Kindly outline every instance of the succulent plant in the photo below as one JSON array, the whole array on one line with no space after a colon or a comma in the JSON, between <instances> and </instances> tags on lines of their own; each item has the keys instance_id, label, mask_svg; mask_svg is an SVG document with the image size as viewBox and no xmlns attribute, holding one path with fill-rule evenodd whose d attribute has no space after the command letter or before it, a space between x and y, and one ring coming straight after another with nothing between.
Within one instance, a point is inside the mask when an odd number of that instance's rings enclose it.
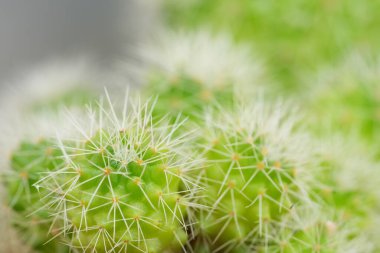
<instances>
[{"instance_id":1,"label":"succulent plant","mask_svg":"<svg viewBox=\"0 0 380 253\"><path fill-rule=\"evenodd\" d=\"M235 46L228 35L222 34L214 34L210 31L204 30L196 32L180 33L167 32L153 45L142 46L140 55L149 66L144 74L149 77L144 89L149 97L153 95L158 97L157 104L153 113L159 118L168 114L174 119L180 114L194 120L199 120L207 107L216 103L220 103L227 107L232 104L234 96L238 93L247 97L255 93L263 88L265 80L261 63L245 45Z\"/></svg>"},{"instance_id":2,"label":"succulent plant","mask_svg":"<svg viewBox=\"0 0 380 253\"><path fill-rule=\"evenodd\" d=\"M250 243L254 244L257 238L265 238L269 235L272 224L280 221L282 216L300 204L310 202L307 190L307 178L304 174L308 163L306 142L307 138L300 134L295 133L293 127L293 118L283 114L280 104L272 108L258 101L249 106L238 107L233 110L206 117L204 131L201 136L201 145L205 161L202 172L195 176L203 187L204 191L200 192L203 197L199 200L201 204L210 207L199 211L198 216L199 223L198 227L199 233L194 240L195 245L202 244L205 240L214 252L244 252Z\"/></svg>"},{"instance_id":3,"label":"succulent plant","mask_svg":"<svg viewBox=\"0 0 380 253\"><path fill-rule=\"evenodd\" d=\"M273 229L269 240L264 243L264 245L259 248L258 252L280 253L290 253L305 252L322 253L365 252L372 252L373 248L373 244L364 237L360 236L356 237L351 236L353 233L358 231L353 230L348 223L344 222L339 215L335 214L333 209L312 204L312 205L299 207L296 211L290 213L280 222L276 224L277 228Z\"/></svg>"},{"instance_id":4,"label":"succulent plant","mask_svg":"<svg viewBox=\"0 0 380 253\"><path fill-rule=\"evenodd\" d=\"M363 236L373 244L375 244L373 224L375 224L378 217L377 213L379 209L379 195L377 189L380 182L378 177L371 176L377 171L379 164L375 161L374 156L367 151L366 147L360 139L351 137L351 138L333 135L329 135L329 140L321 140L316 159L320 161L318 165L312 174L318 184L313 186L315 192L322 203L322 207L327 207L340 216L340 223L345 224L345 227L352 230L350 236L356 238Z\"/></svg>"},{"instance_id":5,"label":"succulent plant","mask_svg":"<svg viewBox=\"0 0 380 253\"><path fill-rule=\"evenodd\" d=\"M171 80L166 77L158 77L148 86L155 90L154 94L159 94L158 102L155 108L154 113L157 117L161 117L167 114L174 120L180 114L193 120L198 121L206 108L211 105L217 103L223 103L227 106L233 104L233 85L229 84L218 87L208 87L203 83L185 75L180 75L180 77Z\"/></svg>"},{"instance_id":6,"label":"succulent plant","mask_svg":"<svg viewBox=\"0 0 380 253\"><path fill-rule=\"evenodd\" d=\"M76 140L59 140L58 144L64 164L44 174L34 185L48 193L43 196L41 201L42 205L38 210L48 212L53 221L53 225L60 224L58 233L60 238L74 250L85 252L173 252L181 249L187 240L187 211L192 205L188 199L196 185L185 175L192 167L194 160L190 160L181 145L187 139L179 136L173 137L173 134L181 124L167 125L152 124L151 109L148 104L131 105L131 112L125 108L121 118L117 118L114 109L100 109L99 126L91 126L90 134L78 127L83 136Z\"/></svg>"},{"instance_id":7,"label":"succulent plant","mask_svg":"<svg viewBox=\"0 0 380 253\"><path fill-rule=\"evenodd\" d=\"M40 252L68 252L68 248L64 245L56 242L48 242L54 237L57 230L57 226L52 226L49 222L50 218L49 213L43 210L38 210L40 196L49 193L45 191L41 192L32 185L39 180L42 173L59 168L63 163L60 150L56 148L52 142L48 140L41 140L37 143L25 142L21 143L18 149L13 152L11 159L11 164L12 170L5 175L5 179L7 190L9 206L17 213L13 219L14 226L22 233L22 239L28 243L33 249L40 250Z\"/></svg>"},{"instance_id":8,"label":"succulent plant","mask_svg":"<svg viewBox=\"0 0 380 253\"><path fill-rule=\"evenodd\" d=\"M252 54L251 45L235 44L255 38L260 51L271 59L276 54L276 62L269 67L287 88L296 86L304 71L341 55L334 47L343 43L356 44L363 34L345 30L358 19L371 30L378 19L364 21L359 19L369 7L346 11L355 16L345 25L345 12L329 4L297 0L296 6L306 7L289 13L287 2L274 6L274 1L252 3L244 0L241 4L219 0L212 2L192 1L186 4L200 12L189 12L179 18L170 12L172 20L191 20L198 16L197 23L208 23L212 30L182 33L162 32L162 36L151 45L143 45L138 53L140 58L148 67L138 66L136 77L142 77L144 97L158 97L153 101L132 101L129 95L121 107L106 93L105 99L96 100L90 89L82 88L82 83L92 83L100 76L91 74L81 65L65 68L54 66L43 74L39 71L26 81L32 85L17 97L6 96L0 107L8 107L0 117L13 131L0 139L5 143L1 152L12 150L8 160L10 171L3 172L8 204L13 213L11 221L22 239L34 252L81 253L176 253L183 252L220 253L363 253L379 251L380 196L377 189L380 182L377 175L378 162L374 159L379 138L380 92L378 82L380 70L378 60L355 55L331 70L318 72L318 85L307 98L309 117L301 122L288 104L273 101L262 89L266 84L262 66ZM314 19L315 9L322 11L317 16L333 23L334 27L327 29ZM231 26L223 20L226 7L235 18ZM340 29L348 35L342 43L333 33ZM69 107L68 117L62 120L62 107ZM53 95L50 84L56 84L57 96ZM215 34L226 28L231 34ZM304 132L305 121L311 135ZM278 15L266 15L274 10L278 11ZM254 33L244 32L258 26ZM29 118L38 118L36 126ZM0 240L0 249L8 251ZM336 131L341 133L339 139L335 140ZM266 24L277 29L269 29L261 24ZM119 86L112 93L120 93ZM370 42L379 40L376 35ZM0 133L5 134L2 124Z\"/></svg>"}]
</instances>

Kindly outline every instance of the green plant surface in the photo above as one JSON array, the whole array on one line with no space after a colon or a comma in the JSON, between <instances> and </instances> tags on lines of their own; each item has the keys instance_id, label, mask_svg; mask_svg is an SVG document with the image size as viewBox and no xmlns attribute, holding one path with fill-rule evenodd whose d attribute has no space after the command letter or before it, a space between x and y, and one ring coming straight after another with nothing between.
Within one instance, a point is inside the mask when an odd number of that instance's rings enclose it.
<instances>
[{"instance_id":1,"label":"green plant surface","mask_svg":"<svg viewBox=\"0 0 380 253\"><path fill-rule=\"evenodd\" d=\"M265 71L260 58L255 56L251 50L243 44L235 45L228 34L215 33L205 30L190 32L177 32L165 31L153 45L147 44L140 49L142 58L150 65L144 74L147 78L143 90L147 97L157 96L157 102L155 108L154 115L159 119L165 115L175 119L180 114L194 120L199 120L207 107L216 104L221 104L227 108L232 104L233 98L237 95L249 98L254 94L261 92L266 83Z\"/></svg>"},{"instance_id":2,"label":"green plant surface","mask_svg":"<svg viewBox=\"0 0 380 253\"><path fill-rule=\"evenodd\" d=\"M41 209L43 205L39 203L39 199L49 192L39 190L32 185L37 182L43 173L56 169L62 166L64 161L61 157L61 153L51 140L40 140L38 143L24 142L12 153L11 162L12 171L4 176L5 183L7 188L8 200L9 205L16 213L13 218L13 224L21 235L22 239L30 245L36 250L40 252L68 252L68 247L63 244L50 240L57 235L58 227L59 223L57 221L57 226L51 226L51 218L48 212Z\"/></svg>"},{"instance_id":3,"label":"green plant surface","mask_svg":"<svg viewBox=\"0 0 380 253\"><path fill-rule=\"evenodd\" d=\"M212 105L218 104L222 104L227 107L232 105L233 99L234 89L232 84L221 85L214 87L208 87L201 82L185 75L180 75L180 77L171 79L163 76L161 77L157 77L153 80L150 83L146 88L149 94L157 94L158 96L157 102L153 112L153 115L159 119L167 114L173 121L180 115L188 118L192 121L199 121L207 108Z\"/></svg>"},{"instance_id":4,"label":"green plant surface","mask_svg":"<svg viewBox=\"0 0 380 253\"><path fill-rule=\"evenodd\" d=\"M376 245L376 230L372 224L376 224L378 218L379 202L378 186L380 182L379 178L373 175L377 173L379 165L372 154L367 151L366 146L360 138L348 138L343 135L335 135L331 134L322 141L316 159L320 161L312 176L316 179L317 184L312 187L324 207L327 207L339 215L339 222L345 225L346 228L351 230L350 233L351 238L358 238L364 236L369 242L367 244Z\"/></svg>"},{"instance_id":5,"label":"green plant surface","mask_svg":"<svg viewBox=\"0 0 380 253\"><path fill-rule=\"evenodd\" d=\"M201 203L209 208L198 212L198 227L199 233L195 243L207 241L214 253L218 251L229 252L244 252L249 244L255 244L258 238L268 238L272 224L280 221L283 215L287 214L296 205L310 201L307 191L306 178L302 175L307 167L307 147L295 146L300 141L307 141L297 134L293 132L292 117L288 118L281 114L281 106L266 107L262 102L250 106L226 110L206 119L205 129L201 137L201 145L205 161L202 173L196 175L203 186Z\"/></svg>"},{"instance_id":6,"label":"green plant surface","mask_svg":"<svg viewBox=\"0 0 380 253\"><path fill-rule=\"evenodd\" d=\"M325 207L321 208L320 207L311 205L312 206L298 208L297 212L291 213L280 222L277 229L263 247L258 250L258 252L283 253L296 253L300 252L325 253L362 252L373 252L372 244L364 238L358 237L356 238L351 236L352 230L348 224L342 221L339 215L335 215L333 210Z\"/></svg>"},{"instance_id":7,"label":"green plant surface","mask_svg":"<svg viewBox=\"0 0 380 253\"><path fill-rule=\"evenodd\" d=\"M185 140L178 136L173 137L173 133L180 125L169 125L157 126L152 123L151 108L146 104L133 107L130 114L124 114L120 121L116 118L111 117L113 109L107 110L102 107L104 119L110 119L109 125L102 121L103 127L99 127L97 131L73 142L61 140L60 145L65 161L65 166L55 170L39 180L36 185L52 193L42 199L49 207L52 217L63 222L60 232L72 249L82 252L175 252L182 249L187 241L187 212L191 205L188 198L194 186L186 176L186 171L191 169L192 161L188 161L188 153L184 154L180 144Z\"/></svg>"}]
</instances>

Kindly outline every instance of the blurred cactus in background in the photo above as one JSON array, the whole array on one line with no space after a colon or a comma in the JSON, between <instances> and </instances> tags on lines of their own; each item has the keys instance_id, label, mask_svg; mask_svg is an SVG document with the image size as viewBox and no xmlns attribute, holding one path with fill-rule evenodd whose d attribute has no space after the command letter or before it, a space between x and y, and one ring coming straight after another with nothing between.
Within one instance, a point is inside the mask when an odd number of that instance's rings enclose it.
<instances>
[{"instance_id":1,"label":"blurred cactus in background","mask_svg":"<svg viewBox=\"0 0 380 253\"><path fill-rule=\"evenodd\" d=\"M345 1L341 0L332 1L308 0L285 1L263 0L256 1L244 0L240 1L218 0L211 1L193 0L184 3L173 0L166 0L163 8L163 14L167 20L167 24L176 28L198 29L204 26L210 27L217 31L229 31L237 41L243 41L249 43L269 60L268 69L271 75L280 81L283 92L297 88L302 89L303 85L300 81L299 76L303 71L311 71L317 66L334 61L353 48L379 50L380 38L377 29L380 24L380 18L376 11L380 8L380 2L373 1L358 2L354 0Z\"/></svg>"},{"instance_id":2,"label":"blurred cactus in background","mask_svg":"<svg viewBox=\"0 0 380 253\"><path fill-rule=\"evenodd\" d=\"M305 252L316 252L333 253L354 252L361 253L374 251L373 244L364 237L358 236L352 236L352 228L340 219L339 214L334 214L334 210L329 210L313 205L311 206L303 206L299 208L297 212L291 213L280 222L277 226L278 231L272 234L267 243L269 246L259 248L256 252L282 252L286 253Z\"/></svg>"},{"instance_id":3,"label":"blurred cactus in background","mask_svg":"<svg viewBox=\"0 0 380 253\"><path fill-rule=\"evenodd\" d=\"M49 213L43 210L39 210L40 197L44 195L48 195L49 191L41 191L33 186L38 180L41 174L49 170L53 170L64 163L60 150L56 148L52 142L45 140L41 140L36 144L25 142L20 145L19 149L14 151L11 160L11 166L13 170L6 177L6 186L8 190L8 199L10 207L17 213L14 223L15 227L23 233L23 239L34 248L43 252L68 252L68 248L64 244L60 244L55 242L49 242L52 238L56 236L58 229L60 225L51 226L51 217Z\"/></svg>"},{"instance_id":4,"label":"blurred cactus in background","mask_svg":"<svg viewBox=\"0 0 380 253\"><path fill-rule=\"evenodd\" d=\"M50 63L26 76L13 91L1 94L1 159L2 199L0 229L5 235L0 241L0 247L4 252L63 253L215 253L220 252L229 253L375 253L380 251L380 244L377 238L380 231L380 173L380 64L376 55L370 56L362 52L377 52L380 38L376 31L380 21L375 12L378 2L357 3L353 1L310 1L298 0L293 3L269 1L205 1L193 0L185 3L163 0L159 2L164 20L156 20L161 25L152 38L134 46L134 52L115 62L113 72L89 61L77 60L64 63Z\"/></svg>"},{"instance_id":5,"label":"blurred cactus in background","mask_svg":"<svg viewBox=\"0 0 380 253\"><path fill-rule=\"evenodd\" d=\"M266 78L262 61L244 44L235 46L228 34L215 34L210 31L203 30L195 32L174 32L164 31L157 41L143 45L138 49L138 54L148 65L141 75L145 78L143 82L143 89L148 97L153 95L158 96L158 102L154 109L154 115L161 117L168 114L175 119L179 113L194 120L200 118L207 107L215 103L232 104L233 97L236 93L249 97L265 87ZM123 70L128 67L128 62L119 67ZM246 94L240 94L244 90Z\"/></svg>"},{"instance_id":6,"label":"blurred cactus in background","mask_svg":"<svg viewBox=\"0 0 380 253\"><path fill-rule=\"evenodd\" d=\"M312 119L312 125L317 126L316 122L319 122L318 127L314 127L317 131L322 132L327 130L343 132L349 135L360 135L364 141L368 143L371 147L379 147L380 135L380 60L375 57L364 56L356 53L346 58L340 64L322 68L318 74L315 83L310 85L314 86L312 95L310 97L312 112L310 115Z\"/></svg>"},{"instance_id":7,"label":"blurred cactus in background","mask_svg":"<svg viewBox=\"0 0 380 253\"><path fill-rule=\"evenodd\" d=\"M374 229L373 224L377 223L380 199L377 188L380 183L380 178L375 176L379 167L379 162L374 160L375 152L369 152L365 143L358 139L353 137L347 138L343 142L343 137L331 134L320 142L320 146L317 156L320 160L320 164L313 174L318 184L314 186L314 190L322 201L330 209L340 216L341 222L347 228L351 227L350 236L355 237L363 237L372 242L377 252L380 248L375 239L379 229ZM363 251L367 253L372 251Z\"/></svg>"}]
</instances>

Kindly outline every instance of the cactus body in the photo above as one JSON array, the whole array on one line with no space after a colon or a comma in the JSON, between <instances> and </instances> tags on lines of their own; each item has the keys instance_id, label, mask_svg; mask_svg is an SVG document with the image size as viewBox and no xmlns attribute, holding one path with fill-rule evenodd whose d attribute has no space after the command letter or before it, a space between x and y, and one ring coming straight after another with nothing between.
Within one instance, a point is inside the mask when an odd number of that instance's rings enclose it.
<instances>
[{"instance_id":1,"label":"cactus body","mask_svg":"<svg viewBox=\"0 0 380 253\"><path fill-rule=\"evenodd\" d=\"M319 206L313 204L300 207L296 212L292 212L283 218L271 235L265 246L262 247L259 252L266 252L275 253L279 252L290 253L305 252L322 253L367 252L372 252L373 248L373 244L364 237L360 236L353 236L354 232L350 224L342 220L340 216L336 214L334 209L324 206Z\"/></svg>"},{"instance_id":2,"label":"cactus body","mask_svg":"<svg viewBox=\"0 0 380 253\"><path fill-rule=\"evenodd\" d=\"M69 252L66 246L55 241L50 241L56 234L58 230L58 226L51 226L52 220L48 212L40 209L39 199L49 192L37 189L32 185L38 181L42 174L61 167L63 163L60 150L55 147L52 141L46 140L42 140L35 144L28 142L22 143L17 150L14 151L11 158L11 166L13 170L5 177L8 193L9 204L16 213L13 221L14 225L22 234L22 238L35 249L41 252Z\"/></svg>"},{"instance_id":3,"label":"cactus body","mask_svg":"<svg viewBox=\"0 0 380 253\"><path fill-rule=\"evenodd\" d=\"M187 163L181 148L176 146L182 141L178 136L172 141L172 134L178 126L154 126L151 120L150 109L145 105L141 107L135 107L135 112L125 116L125 121L118 121L115 117L110 125L101 127L94 133L84 136L82 140L70 141L61 140L60 145L65 162L64 166L52 171L45 177L38 181L35 185L52 192L43 198L52 216L63 223L60 233L62 238L74 249L84 252L110 252L114 251L143 252L173 252L181 249L186 242L186 220L188 204L187 196L193 186L186 178L186 170L191 167L191 163Z\"/></svg>"},{"instance_id":4,"label":"cactus body","mask_svg":"<svg viewBox=\"0 0 380 253\"><path fill-rule=\"evenodd\" d=\"M289 146L292 133L291 124L287 122L276 111L273 115L260 104L230 112L225 112L218 118L210 118L204 134L202 144L205 161L203 173L198 177L205 187L203 203L211 208L199 213L199 228L209 241L213 250L222 249L226 252L237 250L242 245L249 243L254 243L254 238L265 238L268 234L272 223L277 221L299 203L307 203L309 199L305 190L305 186L299 174L304 168L305 164L301 153L295 154ZM294 141L293 145L298 142Z\"/></svg>"},{"instance_id":5,"label":"cactus body","mask_svg":"<svg viewBox=\"0 0 380 253\"><path fill-rule=\"evenodd\" d=\"M189 118L194 121L199 121L206 108L211 105L217 103L222 103L227 107L232 104L234 91L232 84L223 84L213 87L209 87L200 81L194 79L185 75L181 75L177 78L169 79L163 76L155 78L148 87L148 90L154 94L158 94L158 101L153 114L159 118L168 114L172 120L175 120L179 114Z\"/></svg>"},{"instance_id":6,"label":"cactus body","mask_svg":"<svg viewBox=\"0 0 380 253\"><path fill-rule=\"evenodd\" d=\"M193 120L199 120L205 108L212 104L219 103L228 107L236 94L238 93L246 97L256 93L259 87L263 87L265 80L262 64L258 57L253 57L252 51L243 45L235 46L230 36L222 33L216 35L207 30L196 31L198 32L179 33L167 32L152 46L147 45L141 49L141 56L150 66L144 74L151 78L144 89L148 96L159 96L154 114L160 117L167 114L175 118L181 113Z\"/></svg>"}]
</instances>

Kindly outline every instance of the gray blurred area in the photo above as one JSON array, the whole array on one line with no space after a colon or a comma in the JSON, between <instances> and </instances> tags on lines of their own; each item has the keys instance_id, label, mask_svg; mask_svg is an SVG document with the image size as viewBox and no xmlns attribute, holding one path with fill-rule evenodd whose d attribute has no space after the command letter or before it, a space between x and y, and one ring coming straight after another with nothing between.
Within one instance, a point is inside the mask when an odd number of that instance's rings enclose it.
<instances>
[{"instance_id":1,"label":"gray blurred area","mask_svg":"<svg viewBox=\"0 0 380 253\"><path fill-rule=\"evenodd\" d=\"M0 0L0 83L4 84L6 80L14 78L20 73L35 65L48 60L79 55L87 56L106 67L111 62L122 54L129 45L134 45L149 32L151 21L154 13L146 1L130 0Z\"/></svg>"}]
</instances>

